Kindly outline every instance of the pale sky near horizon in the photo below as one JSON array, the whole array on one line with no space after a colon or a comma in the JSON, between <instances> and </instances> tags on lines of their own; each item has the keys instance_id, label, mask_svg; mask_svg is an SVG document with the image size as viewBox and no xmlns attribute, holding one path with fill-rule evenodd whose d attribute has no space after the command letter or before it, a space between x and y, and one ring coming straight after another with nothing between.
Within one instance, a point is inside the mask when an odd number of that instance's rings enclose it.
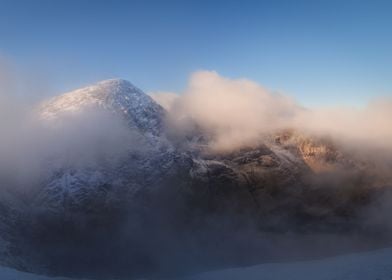
<instances>
[{"instance_id":1,"label":"pale sky near horizon","mask_svg":"<svg viewBox=\"0 0 392 280\"><path fill-rule=\"evenodd\" d=\"M55 92L65 91L104 79L120 77L128 80L147 92L154 91L180 92L186 85L189 75L196 70L213 70L226 77L233 78L248 78L269 89L279 91L294 97L302 104L318 106L327 105L360 105L377 96L392 96L392 1L315 0L239 1L226 0L164 1L140 0L136 1L40 0L0 0L0 54L21 73L48 83L48 87Z\"/></svg>"}]
</instances>

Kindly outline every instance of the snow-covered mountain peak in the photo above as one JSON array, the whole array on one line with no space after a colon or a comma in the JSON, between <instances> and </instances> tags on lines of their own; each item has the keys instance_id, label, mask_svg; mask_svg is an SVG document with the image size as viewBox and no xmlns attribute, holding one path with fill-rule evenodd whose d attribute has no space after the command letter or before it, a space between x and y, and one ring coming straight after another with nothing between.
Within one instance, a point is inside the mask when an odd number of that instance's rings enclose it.
<instances>
[{"instance_id":1,"label":"snow-covered mountain peak","mask_svg":"<svg viewBox=\"0 0 392 280\"><path fill-rule=\"evenodd\" d=\"M101 97L107 97L111 95L118 95L127 94L131 93L135 95L144 95L144 93L130 82L126 80L118 78L115 79L111 79L105 80L99 82L94 85L88 87L86 88L91 88L90 89L94 87L98 89L100 89L94 93L96 94L99 92L101 95Z\"/></svg>"},{"instance_id":2,"label":"snow-covered mountain peak","mask_svg":"<svg viewBox=\"0 0 392 280\"><path fill-rule=\"evenodd\" d=\"M75 90L53 98L43 103L39 110L41 118L46 119L55 119L66 113L83 112L84 110L97 109L103 109L118 114L124 118L131 127L136 127L144 132L150 133L154 135L161 135L163 117L165 113L164 109L149 96L129 82L122 79L111 79L102 81L90 86Z\"/></svg>"}]
</instances>

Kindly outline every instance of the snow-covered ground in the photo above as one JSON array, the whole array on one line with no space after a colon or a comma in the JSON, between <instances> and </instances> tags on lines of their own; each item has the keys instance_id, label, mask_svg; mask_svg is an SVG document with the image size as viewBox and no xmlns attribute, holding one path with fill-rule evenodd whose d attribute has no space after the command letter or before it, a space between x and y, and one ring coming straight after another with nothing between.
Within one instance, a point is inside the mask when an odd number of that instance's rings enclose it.
<instances>
[{"instance_id":1,"label":"snow-covered ground","mask_svg":"<svg viewBox=\"0 0 392 280\"><path fill-rule=\"evenodd\" d=\"M4 267L0 267L0 279L3 280L70 280L70 278L54 277L52 277L37 275L29 273L21 272L11 268Z\"/></svg>"},{"instance_id":2,"label":"snow-covered ground","mask_svg":"<svg viewBox=\"0 0 392 280\"><path fill-rule=\"evenodd\" d=\"M313 261L308 261L285 263L273 263L263 264L245 268L237 268L205 273L187 278L185 280L280 280L381 280L392 279L392 248L379 250L370 252L346 255L325 259Z\"/></svg>"},{"instance_id":3,"label":"snow-covered ground","mask_svg":"<svg viewBox=\"0 0 392 280\"><path fill-rule=\"evenodd\" d=\"M321 260L284 263L273 263L265 264L244 268L237 268L205 273L183 279L184 280L283 280L380 280L392 279L392 248L389 248L375 251L341 256ZM10 268L0 267L0 280L71 280L68 278L56 278L44 276L40 276L28 273L20 272Z\"/></svg>"}]
</instances>

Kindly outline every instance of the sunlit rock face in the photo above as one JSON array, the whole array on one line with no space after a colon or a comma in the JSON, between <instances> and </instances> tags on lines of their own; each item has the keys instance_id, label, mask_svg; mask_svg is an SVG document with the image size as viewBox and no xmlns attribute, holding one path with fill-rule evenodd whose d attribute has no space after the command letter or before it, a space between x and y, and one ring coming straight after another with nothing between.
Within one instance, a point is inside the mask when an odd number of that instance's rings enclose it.
<instances>
[{"instance_id":1,"label":"sunlit rock face","mask_svg":"<svg viewBox=\"0 0 392 280\"><path fill-rule=\"evenodd\" d=\"M360 162L347 152L346 153L337 147L331 139L307 135L292 131L286 131L277 135L275 141L279 144L287 148L294 148L296 152L314 172L322 172L333 171L340 168L359 168Z\"/></svg>"},{"instance_id":2,"label":"sunlit rock face","mask_svg":"<svg viewBox=\"0 0 392 280\"><path fill-rule=\"evenodd\" d=\"M290 130L271 133L252 146L222 151L209 149L209 135L196 127L176 139L167 130L166 111L151 98L125 80L109 80L47 100L37 108L38 119L48 136L45 140L46 149L41 164L43 168L40 178L23 193L12 192L0 199L0 256L5 264L24 270L60 275L91 277L135 277L165 273L169 275L231 264L244 265L257 261L285 255L296 242L286 239L289 234L336 235L344 233L344 238L339 239L346 251L357 244L346 242L351 233L367 235L369 224L362 221L372 221L372 216L363 217L363 212L385 193L390 180L371 159L362 158L331 140ZM271 248L271 235L279 248ZM308 238L301 235L301 242L307 244ZM247 255L237 255L246 248ZM249 242L255 245L248 249ZM319 245L321 251L327 248Z\"/></svg>"}]
</instances>

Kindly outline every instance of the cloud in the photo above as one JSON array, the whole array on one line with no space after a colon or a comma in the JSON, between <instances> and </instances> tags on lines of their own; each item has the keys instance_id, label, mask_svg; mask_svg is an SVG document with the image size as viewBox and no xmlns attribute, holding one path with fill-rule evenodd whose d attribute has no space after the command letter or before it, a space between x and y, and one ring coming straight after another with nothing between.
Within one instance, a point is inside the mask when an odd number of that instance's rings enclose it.
<instances>
[{"instance_id":1,"label":"cloud","mask_svg":"<svg viewBox=\"0 0 392 280\"><path fill-rule=\"evenodd\" d=\"M290 97L266 89L254 82L246 79L228 79L212 71L200 71L193 74L185 91L178 95L171 93L153 93L153 98L169 111L169 119L170 127L179 134L184 133L190 133L196 127L202 130L211 137L209 145L211 149L219 151L231 150L260 143L264 136L285 129L294 129L301 132L319 136L327 136L334 139L339 143L345 143L355 147L361 146L390 150L392 146L392 98L378 98L369 103L365 108L357 109L346 107L322 108L305 108Z\"/></svg>"},{"instance_id":2,"label":"cloud","mask_svg":"<svg viewBox=\"0 0 392 280\"><path fill-rule=\"evenodd\" d=\"M169 108L170 114L170 122L178 129L186 129L190 127L193 122L212 137L211 143L211 148L221 150L225 150L240 147L244 145L251 145L257 143L260 139L261 135L275 130L284 128L285 125L301 108L290 98L277 93L271 93L257 84L247 79L243 79L233 80L221 77L216 72L206 71L193 73L188 86L184 93L177 98L172 100L172 104ZM161 97L155 96L155 100L167 103L165 96Z\"/></svg>"},{"instance_id":3,"label":"cloud","mask_svg":"<svg viewBox=\"0 0 392 280\"><path fill-rule=\"evenodd\" d=\"M179 96L178 94L169 92L153 92L148 94L165 109L167 110L171 110L172 106L174 105L176 101Z\"/></svg>"},{"instance_id":4,"label":"cloud","mask_svg":"<svg viewBox=\"0 0 392 280\"><path fill-rule=\"evenodd\" d=\"M359 145L363 148L373 148L382 149L390 152L392 148L392 98L383 97L376 98L363 108L358 109L354 108L342 107L314 109L303 112L296 117L295 122L295 127L315 134L332 136L335 141L349 144L354 147Z\"/></svg>"}]
</instances>

